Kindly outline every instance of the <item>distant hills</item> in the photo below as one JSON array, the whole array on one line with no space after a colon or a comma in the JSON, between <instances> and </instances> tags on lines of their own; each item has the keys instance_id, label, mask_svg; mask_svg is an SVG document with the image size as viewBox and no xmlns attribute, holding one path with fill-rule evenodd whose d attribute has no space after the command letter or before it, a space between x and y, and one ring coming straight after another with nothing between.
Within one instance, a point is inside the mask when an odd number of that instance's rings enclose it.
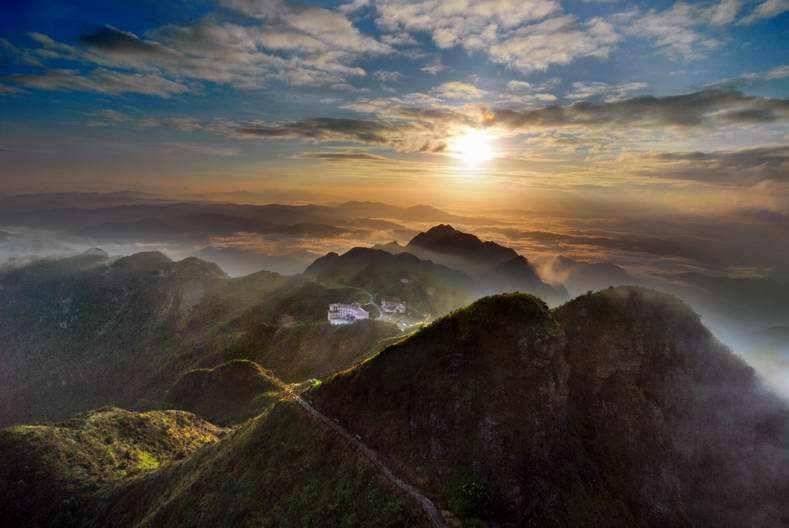
<instances>
[{"instance_id":1,"label":"distant hills","mask_svg":"<svg viewBox=\"0 0 789 528\"><path fill-rule=\"evenodd\" d=\"M378 249L394 253L411 253L421 258L440 263L448 267L463 271L475 280L477 289L482 295L502 292L519 291L535 294L553 305L568 300L568 295L562 286L553 286L546 283L541 279L527 258L520 255L513 249L491 241L483 241L474 235L457 230L449 225L441 224L417 235L406 246L401 246L395 242L389 244L374 246Z\"/></svg>"},{"instance_id":2,"label":"distant hills","mask_svg":"<svg viewBox=\"0 0 789 528\"><path fill-rule=\"evenodd\" d=\"M378 341L398 333L394 326L377 322L340 329L324 325L328 303L365 301L368 296L357 289L323 285L310 279L261 272L236 279L229 278L217 265L192 257L176 262L157 252L140 253L124 258L109 258L103 251L93 250L74 257L42 260L0 273L0 338L4 344L0 352L0 425L30 421L60 419L74 413L110 404L138 408L158 407L180 375L193 368L211 368L233 359L260 361L285 379L296 381L323 376L352 365Z\"/></svg>"},{"instance_id":3,"label":"distant hills","mask_svg":"<svg viewBox=\"0 0 789 528\"><path fill-rule=\"evenodd\" d=\"M463 273L439 264L421 259L409 253L393 254L381 250L365 248L355 248L342 255L331 253L317 260L306 269L305 274L323 282L333 282L350 285L385 296L397 297L408 302L412 309L420 313L442 314L466 304L475 298L474 285L473 281Z\"/></svg>"},{"instance_id":4,"label":"distant hills","mask_svg":"<svg viewBox=\"0 0 789 528\"><path fill-rule=\"evenodd\" d=\"M355 437L397 476L429 497L442 511L448 525L507 525L563 527L782 526L789 520L784 504L789 488L789 465L782 454L788 449L789 408L761 387L752 370L712 336L692 310L674 297L641 288L617 288L582 296L554 310L529 294L508 294L484 298L444 318L365 362L328 378L303 395L327 420ZM46 473L31 473L25 484L38 492L45 483L56 482L45 494L90 481L68 513L76 525L204 527L223 526L433 526L417 503L392 484L366 454L347 442L336 430L287 398L181 462L148 469L144 478L96 479L71 472L82 453L90 453L92 436L68 445L74 455L61 466L64 475L54 482ZM0 441L0 455L14 456L30 465L46 462L49 450L30 450ZM38 526L56 526L62 517L52 509L41 509ZM5 514L31 527L17 503L4 502ZM128 441L121 434L111 443Z\"/></svg>"}]
</instances>

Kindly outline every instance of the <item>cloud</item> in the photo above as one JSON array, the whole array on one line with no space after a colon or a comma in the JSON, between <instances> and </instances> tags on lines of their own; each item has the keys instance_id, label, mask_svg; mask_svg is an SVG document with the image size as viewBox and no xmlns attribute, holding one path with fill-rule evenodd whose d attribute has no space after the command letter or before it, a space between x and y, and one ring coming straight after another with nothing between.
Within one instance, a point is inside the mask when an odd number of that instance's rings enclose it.
<instances>
[{"instance_id":1,"label":"cloud","mask_svg":"<svg viewBox=\"0 0 789 528\"><path fill-rule=\"evenodd\" d=\"M387 45L361 33L342 12L316 7L293 5L277 0L222 0L222 4L252 17L264 19L267 23L260 36L262 42L268 47L278 49L296 49L304 51L320 51L327 52L340 50L366 54L391 53L391 48Z\"/></svg>"},{"instance_id":2,"label":"cloud","mask_svg":"<svg viewBox=\"0 0 789 528\"><path fill-rule=\"evenodd\" d=\"M570 234L547 231L527 230L512 228L497 228L493 230L512 240L525 239L551 246L557 250L566 250L568 246L591 246L611 250L681 258L695 260L702 262L708 262L710 258L706 248L699 247L697 241L677 239L667 239L645 235L635 235L629 234L613 236L603 236L580 234Z\"/></svg>"},{"instance_id":3,"label":"cloud","mask_svg":"<svg viewBox=\"0 0 789 528\"><path fill-rule=\"evenodd\" d=\"M187 92L189 88L183 83L172 81L154 74L125 73L98 67L87 74L83 74L78 71L69 69L52 69L40 74L19 74L8 77L10 81L25 87L46 90L84 91L111 94L133 93L158 96L166 99L173 95Z\"/></svg>"},{"instance_id":4,"label":"cloud","mask_svg":"<svg viewBox=\"0 0 789 528\"><path fill-rule=\"evenodd\" d=\"M254 22L223 21L214 15L186 25L171 24L152 29L142 36L108 25L84 34L78 39L79 47L61 43L42 33L32 33L28 36L40 47L26 49L18 48L0 38L0 51L24 63L44 68L44 72L10 78L20 83L44 89L67 89L115 94L129 92L146 93L165 97L179 92L186 79L226 84L242 89L257 89L274 80L296 85L344 86L349 78L365 76L367 72L356 64L363 57L393 53L392 46L360 32L344 14L324 8L296 6L277 1L227 0L224 5L254 18ZM133 75L146 75L152 86L148 91L136 84ZM79 67L62 68L62 60L78 63ZM59 62L58 68L46 69L49 63ZM99 66L99 69L85 71L85 65Z\"/></svg>"},{"instance_id":5,"label":"cloud","mask_svg":"<svg viewBox=\"0 0 789 528\"><path fill-rule=\"evenodd\" d=\"M602 59L607 57L621 38L610 23L599 17L580 24L573 15L565 15L549 19L543 22L526 26L514 31L491 45L489 51L491 59L495 62L501 63L523 72L540 71L545 70L552 65L566 65L579 58L588 57Z\"/></svg>"},{"instance_id":6,"label":"cloud","mask_svg":"<svg viewBox=\"0 0 789 528\"><path fill-rule=\"evenodd\" d=\"M390 158L374 154L362 152L318 152L314 153L306 153L301 157L335 162L350 161L388 161Z\"/></svg>"},{"instance_id":7,"label":"cloud","mask_svg":"<svg viewBox=\"0 0 789 528\"><path fill-rule=\"evenodd\" d=\"M720 40L709 34L710 29L719 28L734 23L741 8L741 2L737 0L721 0L720 2L708 4L691 4L679 1L663 11L652 9L643 13L637 9L614 16L615 21L627 35L651 40L659 51L676 60L695 60L706 56L720 45Z\"/></svg>"},{"instance_id":8,"label":"cloud","mask_svg":"<svg viewBox=\"0 0 789 528\"><path fill-rule=\"evenodd\" d=\"M748 73L736 78L725 79L708 84L707 88L730 89L728 90L739 89L759 85L776 80L780 80L789 77L789 65L780 65L765 71Z\"/></svg>"},{"instance_id":9,"label":"cloud","mask_svg":"<svg viewBox=\"0 0 789 528\"><path fill-rule=\"evenodd\" d=\"M415 3L401 0L384 0L374 3L378 14L376 23L386 31L404 31L429 34L438 47L444 49L460 46L467 50L486 53L490 59L523 72L543 70L554 64L567 64L580 57L607 57L613 47L620 39L611 24L601 18L596 18L580 23L574 16L563 13L558 2L551 0L538 0L526 3L514 0L483 0L472 2L462 0L451 2L429 0Z\"/></svg>"},{"instance_id":10,"label":"cloud","mask_svg":"<svg viewBox=\"0 0 789 528\"><path fill-rule=\"evenodd\" d=\"M448 68L441 62L440 58L436 58L421 68L420 67L420 71L427 73L431 75L436 75L441 72Z\"/></svg>"},{"instance_id":11,"label":"cloud","mask_svg":"<svg viewBox=\"0 0 789 528\"><path fill-rule=\"evenodd\" d=\"M381 41L386 44L393 47L397 47L418 46L418 41L413 36L406 32L385 34L380 37Z\"/></svg>"},{"instance_id":12,"label":"cloud","mask_svg":"<svg viewBox=\"0 0 789 528\"><path fill-rule=\"evenodd\" d=\"M705 90L699 92L665 97L643 96L617 101L600 103L582 102L567 106L551 106L538 109L519 111L507 109L494 109L485 121L488 125L523 130L565 127L650 128L688 128L734 124L748 124L771 123L789 119L789 100L762 98L723 90Z\"/></svg>"},{"instance_id":13,"label":"cloud","mask_svg":"<svg viewBox=\"0 0 789 528\"><path fill-rule=\"evenodd\" d=\"M785 0L766 0L760 4L746 17L742 21L743 24L751 24L756 22L774 17L789 11L789 1Z\"/></svg>"},{"instance_id":14,"label":"cloud","mask_svg":"<svg viewBox=\"0 0 789 528\"><path fill-rule=\"evenodd\" d=\"M631 82L611 85L603 82L585 82L581 81L572 83L572 92L565 95L565 98L572 100L582 100L594 98L602 98L608 102L620 100L624 98L631 92L643 90L647 87L647 84L642 82Z\"/></svg>"},{"instance_id":15,"label":"cloud","mask_svg":"<svg viewBox=\"0 0 789 528\"><path fill-rule=\"evenodd\" d=\"M20 90L16 88L0 84L0 95L8 94L12 94L19 93Z\"/></svg>"},{"instance_id":16,"label":"cloud","mask_svg":"<svg viewBox=\"0 0 789 528\"><path fill-rule=\"evenodd\" d=\"M472 84L458 81L450 81L437 86L433 91L436 95L444 99L461 100L477 100L483 97L484 92Z\"/></svg>"},{"instance_id":17,"label":"cloud","mask_svg":"<svg viewBox=\"0 0 789 528\"><path fill-rule=\"evenodd\" d=\"M141 39L133 33L120 30L112 26L107 25L93 32L82 35L79 40L90 49L94 49L108 54L153 56L166 54L170 52L158 43Z\"/></svg>"},{"instance_id":18,"label":"cloud","mask_svg":"<svg viewBox=\"0 0 789 528\"><path fill-rule=\"evenodd\" d=\"M767 146L735 150L704 152L666 152L653 155L651 160L657 164L647 162L648 172L661 177L743 185L754 185L764 180L781 181L789 181L789 146Z\"/></svg>"},{"instance_id":19,"label":"cloud","mask_svg":"<svg viewBox=\"0 0 789 528\"><path fill-rule=\"evenodd\" d=\"M395 82L401 80L403 76L400 72L394 71L378 70L372 74L375 78L382 82Z\"/></svg>"},{"instance_id":20,"label":"cloud","mask_svg":"<svg viewBox=\"0 0 789 528\"><path fill-rule=\"evenodd\" d=\"M239 138L280 139L300 139L317 142L347 142L390 147L396 151L434 153L443 152L446 148L446 139L451 133L464 119L461 115L447 111L434 109L400 107L399 109L391 109L384 117L376 119L360 119L323 117L270 125L255 124L234 127L229 134Z\"/></svg>"},{"instance_id":21,"label":"cloud","mask_svg":"<svg viewBox=\"0 0 789 528\"><path fill-rule=\"evenodd\" d=\"M429 33L440 48L448 48L459 45L469 48L479 48L485 40L495 35L499 28L508 30L530 21L541 19L560 10L558 2L551 0L537 0L527 3L515 0L490 0L445 2L440 0L428 0L414 3L401 0L383 0L375 4L378 14L377 22L379 26L390 31L401 30Z\"/></svg>"}]
</instances>

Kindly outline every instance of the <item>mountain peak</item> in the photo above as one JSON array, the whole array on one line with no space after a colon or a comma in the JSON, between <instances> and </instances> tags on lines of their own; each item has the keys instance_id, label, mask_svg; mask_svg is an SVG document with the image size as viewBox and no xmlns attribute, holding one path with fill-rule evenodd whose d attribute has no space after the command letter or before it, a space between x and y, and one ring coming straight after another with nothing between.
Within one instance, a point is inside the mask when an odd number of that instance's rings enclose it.
<instances>
[{"instance_id":1,"label":"mountain peak","mask_svg":"<svg viewBox=\"0 0 789 528\"><path fill-rule=\"evenodd\" d=\"M97 257L106 259L108 256L107 252L100 248L93 247L85 251L81 254L82 256Z\"/></svg>"},{"instance_id":2,"label":"mountain peak","mask_svg":"<svg viewBox=\"0 0 789 528\"><path fill-rule=\"evenodd\" d=\"M434 235L451 235L460 232L452 226L448 224L440 224L431 228L424 233Z\"/></svg>"}]
</instances>

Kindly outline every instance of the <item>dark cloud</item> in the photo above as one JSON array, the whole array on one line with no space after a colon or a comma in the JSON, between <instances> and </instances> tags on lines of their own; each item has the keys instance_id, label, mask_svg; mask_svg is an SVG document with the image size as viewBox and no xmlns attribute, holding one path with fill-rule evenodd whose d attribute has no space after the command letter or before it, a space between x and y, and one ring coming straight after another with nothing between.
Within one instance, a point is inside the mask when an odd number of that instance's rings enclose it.
<instances>
[{"instance_id":1,"label":"dark cloud","mask_svg":"<svg viewBox=\"0 0 789 528\"><path fill-rule=\"evenodd\" d=\"M367 143L375 143L382 144L387 143L387 138L394 131L393 127L377 121L341 118L315 118L296 122L287 123L280 126L254 126L237 128L237 132L242 135L270 138L298 138L318 140L352 140Z\"/></svg>"},{"instance_id":2,"label":"dark cloud","mask_svg":"<svg viewBox=\"0 0 789 528\"><path fill-rule=\"evenodd\" d=\"M384 145L403 151L440 152L445 148L443 137L444 133L422 123L389 122L381 120L371 120L344 118L327 118L323 117L281 124L274 126L263 126L255 125L239 127L234 130L234 134L244 137L255 137L271 139L303 139L317 141L347 141L365 144Z\"/></svg>"},{"instance_id":3,"label":"dark cloud","mask_svg":"<svg viewBox=\"0 0 789 528\"><path fill-rule=\"evenodd\" d=\"M727 151L697 152L670 152L658 154L653 157L660 163L649 170L668 177L704 181L724 181L751 184L768 179L779 181L789 180L789 146L771 146Z\"/></svg>"},{"instance_id":4,"label":"dark cloud","mask_svg":"<svg viewBox=\"0 0 789 528\"><path fill-rule=\"evenodd\" d=\"M716 123L733 124L768 123L789 119L789 100L763 98L746 95L740 92L714 89L667 97L643 96L618 101L597 103L583 102L567 106L551 106L539 109L520 111L508 109L494 109L486 119L486 124L501 126L512 129L549 128L574 126L589 127L617 126L647 128L674 127L687 128L711 125Z\"/></svg>"},{"instance_id":5,"label":"dark cloud","mask_svg":"<svg viewBox=\"0 0 789 528\"><path fill-rule=\"evenodd\" d=\"M649 236L630 235L614 237L578 234L567 234L544 231L528 230L522 230L510 228L500 228L493 230L512 240L525 239L554 247L561 246L592 246L608 250L642 253L652 255L678 257L710 264L714 257L705 248L699 247L697 241L672 240Z\"/></svg>"},{"instance_id":6,"label":"dark cloud","mask_svg":"<svg viewBox=\"0 0 789 528\"><path fill-rule=\"evenodd\" d=\"M355 160L378 161L389 160L386 157L368 153L358 152L319 152L317 153L309 153L304 155L305 158L318 159L328 161L351 161Z\"/></svg>"},{"instance_id":7,"label":"dark cloud","mask_svg":"<svg viewBox=\"0 0 789 528\"><path fill-rule=\"evenodd\" d=\"M107 25L94 32L80 36L80 41L90 48L110 53L117 53L151 55L163 54L167 52L166 48L155 42L145 40L141 39L132 33L123 31L111 26Z\"/></svg>"}]
</instances>

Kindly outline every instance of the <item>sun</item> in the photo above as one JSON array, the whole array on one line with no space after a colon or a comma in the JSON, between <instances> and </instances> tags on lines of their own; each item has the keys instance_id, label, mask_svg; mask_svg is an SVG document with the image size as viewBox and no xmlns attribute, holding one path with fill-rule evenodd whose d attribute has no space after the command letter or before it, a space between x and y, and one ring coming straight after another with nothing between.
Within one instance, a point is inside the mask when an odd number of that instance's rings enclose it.
<instances>
[{"instance_id":1,"label":"sun","mask_svg":"<svg viewBox=\"0 0 789 528\"><path fill-rule=\"evenodd\" d=\"M461 160L467 165L474 166L494 158L493 137L486 132L476 129L470 129L462 135L455 137L451 142L451 153Z\"/></svg>"}]
</instances>

